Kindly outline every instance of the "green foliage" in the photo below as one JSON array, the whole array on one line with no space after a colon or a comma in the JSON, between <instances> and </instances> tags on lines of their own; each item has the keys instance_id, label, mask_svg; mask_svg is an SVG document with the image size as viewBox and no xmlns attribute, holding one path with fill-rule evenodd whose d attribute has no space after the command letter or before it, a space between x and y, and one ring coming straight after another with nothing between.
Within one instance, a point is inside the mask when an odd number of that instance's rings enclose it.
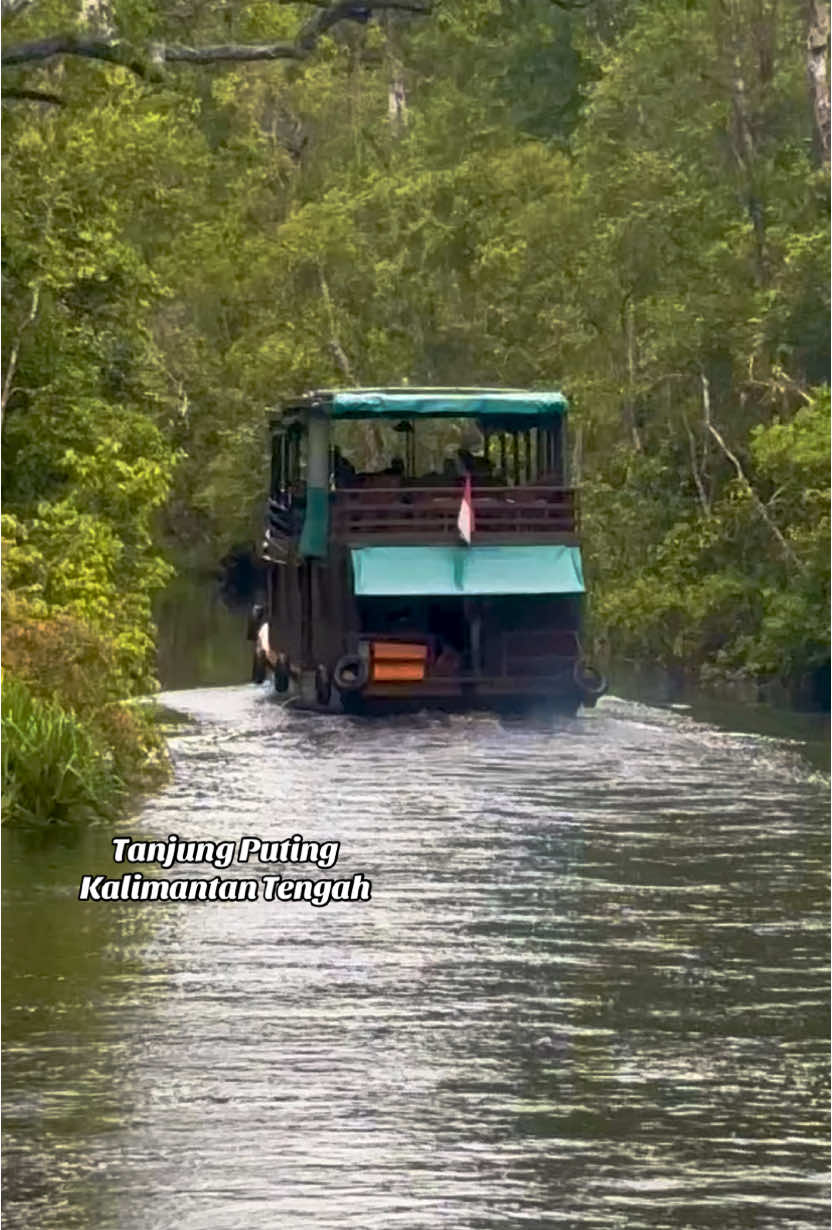
<instances>
[{"instance_id":1,"label":"green foliage","mask_svg":"<svg viewBox=\"0 0 832 1230\"><path fill-rule=\"evenodd\" d=\"M828 388L816 391L815 397L788 422L756 427L752 432L751 453L761 477L771 492L768 505L786 528L786 535L802 566L775 586L768 585L763 591L764 609L758 633L748 643L748 669L755 673L776 674L787 680L828 662L831 537L829 499L830 448L830 401Z\"/></svg>"},{"instance_id":2,"label":"green foliage","mask_svg":"<svg viewBox=\"0 0 832 1230\"><path fill-rule=\"evenodd\" d=\"M108 815L123 798L123 787L106 752L76 715L54 702L37 698L21 680L5 676L2 689L2 790L3 817L4 823L68 823L94 815Z\"/></svg>"},{"instance_id":3,"label":"green foliage","mask_svg":"<svg viewBox=\"0 0 832 1230\"><path fill-rule=\"evenodd\" d=\"M3 526L4 642L17 633L40 635L53 654L52 695L92 729L95 709L84 700L84 677L68 665L79 642L108 645L107 660L97 662L108 703L155 687L152 597L170 574L157 545L157 514L167 497L177 456L167 435L176 404L152 330L154 314L169 295L152 263L182 199L183 163L189 132L181 105L152 114L131 78L123 78L118 94L99 97L100 77L82 103L83 87L70 70L66 87L81 105L33 123L17 112L9 119L4 161L4 325L18 352L3 421ZM128 761L146 741L138 732L122 740Z\"/></svg>"},{"instance_id":4,"label":"green foliage","mask_svg":"<svg viewBox=\"0 0 832 1230\"><path fill-rule=\"evenodd\" d=\"M24 706L26 713L41 714L41 701L50 720L22 725L15 756L4 771L4 792L17 801L11 810L14 815L41 813L46 795L37 794L37 784L63 780L61 756L72 731L80 730L75 765L79 773L89 768L91 782L108 777L111 788L102 791L102 800L115 806L124 796L125 788L138 789L164 776L168 765L152 707L125 703L124 649L115 639L93 630L88 622L66 613L47 614L45 605L28 602L18 590L3 594L2 653L7 688L14 703L24 692L33 704ZM64 815L59 804L63 795L55 794L57 814ZM42 731L60 733L41 740ZM54 755L58 760L42 759Z\"/></svg>"},{"instance_id":5,"label":"green foliage","mask_svg":"<svg viewBox=\"0 0 832 1230\"><path fill-rule=\"evenodd\" d=\"M829 394L827 388L785 424L759 425L751 432L749 481L728 483L707 516L690 514L664 534L636 579L626 576L614 556L603 568L598 616L601 624L613 628L623 652L716 673L739 671L792 683L828 661L830 536L829 497ZM752 485L757 493L769 522L751 496ZM786 551L771 527L779 528ZM626 530L635 535L636 527L628 522Z\"/></svg>"}]
</instances>

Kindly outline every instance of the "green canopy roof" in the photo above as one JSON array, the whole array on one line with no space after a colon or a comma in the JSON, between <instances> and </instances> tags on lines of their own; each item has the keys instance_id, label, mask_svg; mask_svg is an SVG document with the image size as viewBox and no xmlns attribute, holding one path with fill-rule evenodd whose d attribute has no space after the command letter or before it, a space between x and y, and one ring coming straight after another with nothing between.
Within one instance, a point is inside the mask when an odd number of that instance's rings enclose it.
<instances>
[{"instance_id":1,"label":"green canopy roof","mask_svg":"<svg viewBox=\"0 0 832 1230\"><path fill-rule=\"evenodd\" d=\"M550 418L566 411L568 404L564 396L556 391L545 392L499 389L471 388L450 389L405 387L394 389L359 389L324 391L309 395L304 401L305 406L321 408L335 419L382 417L437 416L506 419L524 418L532 420Z\"/></svg>"},{"instance_id":2,"label":"green canopy roof","mask_svg":"<svg viewBox=\"0 0 832 1230\"><path fill-rule=\"evenodd\" d=\"M455 596L498 594L576 594L584 592L580 550L576 547L560 545L523 545L519 546L429 547L411 546L355 548L351 551L354 577L354 593L359 596Z\"/></svg>"}]
</instances>

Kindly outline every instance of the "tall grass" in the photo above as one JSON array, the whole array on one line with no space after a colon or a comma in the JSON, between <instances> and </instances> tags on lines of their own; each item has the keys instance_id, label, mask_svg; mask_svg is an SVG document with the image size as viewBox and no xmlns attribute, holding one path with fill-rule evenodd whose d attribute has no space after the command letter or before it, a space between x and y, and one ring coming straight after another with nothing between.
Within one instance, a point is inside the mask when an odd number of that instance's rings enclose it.
<instances>
[{"instance_id":1,"label":"tall grass","mask_svg":"<svg viewBox=\"0 0 832 1230\"><path fill-rule=\"evenodd\" d=\"M4 674L2 689L2 793L3 821L7 823L50 823L71 822L95 815L107 815L117 809L125 794L124 784L113 763L113 756L90 732L77 716L53 701L37 697L21 679Z\"/></svg>"}]
</instances>

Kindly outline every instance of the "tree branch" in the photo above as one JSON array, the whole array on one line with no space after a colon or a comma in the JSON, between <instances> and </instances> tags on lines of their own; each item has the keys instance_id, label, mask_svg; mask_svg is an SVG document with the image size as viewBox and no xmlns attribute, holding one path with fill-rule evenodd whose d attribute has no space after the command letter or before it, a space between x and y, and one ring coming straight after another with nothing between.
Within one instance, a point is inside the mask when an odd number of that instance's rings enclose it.
<instances>
[{"instance_id":1,"label":"tree branch","mask_svg":"<svg viewBox=\"0 0 832 1230\"><path fill-rule=\"evenodd\" d=\"M334 361L350 385L358 385L348 358L340 343L334 309L328 283L322 266L319 262L318 266L319 282L329 324L330 338L327 346Z\"/></svg>"},{"instance_id":2,"label":"tree branch","mask_svg":"<svg viewBox=\"0 0 832 1230\"><path fill-rule=\"evenodd\" d=\"M4 67L41 62L60 56L71 55L125 65L140 76L147 76L149 65L138 57L136 50L123 40L114 37L86 38L71 34L65 34L19 44L4 51L0 63Z\"/></svg>"},{"instance_id":3,"label":"tree branch","mask_svg":"<svg viewBox=\"0 0 832 1230\"><path fill-rule=\"evenodd\" d=\"M700 473L704 478L708 479L709 443L709 431L711 420L710 382L704 367L700 365L700 377L702 393L702 406L704 431L702 437L702 455L700 468Z\"/></svg>"},{"instance_id":4,"label":"tree branch","mask_svg":"<svg viewBox=\"0 0 832 1230\"><path fill-rule=\"evenodd\" d=\"M733 452L728 447L718 430L714 426L710 420L707 425L710 432L726 457L731 462L735 469L738 477L748 492L757 511L777 541L786 559L800 572L804 572L804 566L770 516L766 508L749 481L739 461Z\"/></svg>"},{"instance_id":5,"label":"tree branch","mask_svg":"<svg viewBox=\"0 0 832 1230\"><path fill-rule=\"evenodd\" d=\"M154 64L171 63L188 63L200 65L224 62L242 62L269 61L283 59L302 59L303 55L294 43L281 42L270 44L230 44L195 48L177 44L150 44L149 57Z\"/></svg>"},{"instance_id":6,"label":"tree branch","mask_svg":"<svg viewBox=\"0 0 832 1230\"><path fill-rule=\"evenodd\" d=\"M223 61L271 60L300 57L294 44L285 43L262 45L227 45L202 48L191 48L179 45L149 44L143 57L137 48L116 37L90 38L67 34L20 44L5 51L0 62L5 67L42 62L55 58L69 55L123 65L142 78L152 75L152 67L167 62L188 62L202 64Z\"/></svg>"},{"instance_id":7,"label":"tree branch","mask_svg":"<svg viewBox=\"0 0 832 1230\"><path fill-rule=\"evenodd\" d=\"M684 411L681 418L688 438L691 470L704 518L710 518L711 510L700 472L698 459L696 442Z\"/></svg>"},{"instance_id":8,"label":"tree branch","mask_svg":"<svg viewBox=\"0 0 832 1230\"><path fill-rule=\"evenodd\" d=\"M51 104L57 106L65 106L65 100L59 96L50 92L25 89L3 89L0 96L3 100L20 101L27 101Z\"/></svg>"},{"instance_id":9,"label":"tree branch","mask_svg":"<svg viewBox=\"0 0 832 1230\"><path fill-rule=\"evenodd\" d=\"M191 47L179 44L150 43L141 48L116 37L82 37L69 33L23 43L4 50L0 63L5 67L37 63L68 55L114 63L128 68L141 77L148 77L163 64L172 63L209 64L227 62L271 61L284 59L301 60L310 55L320 38L339 22L347 20L366 22L375 10L395 10L425 15L432 11L432 0L342 0L323 9L304 25L295 41L260 44L230 44L201 47Z\"/></svg>"},{"instance_id":10,"label":"tree branch","mask_svg":"<svg viewBox=\"0 0 832 1230\"><path fill-rule=\"evenodd\" d=\"M40 287L36 285L32 291L32 298L29 313L23 322L12 346L9 358L9 362L0 397L0 424L1 424L12 388L12 382L16 370L22 338L26 330L36 319L39 307Z\"/></svg>"}]
</instances>

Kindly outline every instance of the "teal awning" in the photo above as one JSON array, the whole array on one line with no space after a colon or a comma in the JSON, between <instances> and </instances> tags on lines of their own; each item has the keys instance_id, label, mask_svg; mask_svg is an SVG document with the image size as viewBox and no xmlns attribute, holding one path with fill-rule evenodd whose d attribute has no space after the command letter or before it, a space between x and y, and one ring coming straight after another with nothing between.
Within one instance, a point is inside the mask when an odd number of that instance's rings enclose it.
<instances>
[{"instance_id":1,"label":"teal awning","mask_svg":"<svg viewBox=\"0 0 832 1230\"><path fill-rule=\"evenodd\" d=\"M564 413L569 406L561 392L543 392L490 389L461 389L451 390L435 389L415 390L356 389L320 394L321 404L334 419L374 417L446 416L450 417L546 419Z\"/></svg>"},{"instance_id":2,"label":"teal awning","mask_svg":"<svg viewBox=\"0 0 832 1230\"><path fill-rule=\"evenodd\" d=\"M515 546L434 547L410 546L356 548L351 551L354 577L354 593L359 596L449 596L515 594L578 594L584 592L580 550L576 547L559 545L519 545Z\"/></svg>"}]
</instances>

